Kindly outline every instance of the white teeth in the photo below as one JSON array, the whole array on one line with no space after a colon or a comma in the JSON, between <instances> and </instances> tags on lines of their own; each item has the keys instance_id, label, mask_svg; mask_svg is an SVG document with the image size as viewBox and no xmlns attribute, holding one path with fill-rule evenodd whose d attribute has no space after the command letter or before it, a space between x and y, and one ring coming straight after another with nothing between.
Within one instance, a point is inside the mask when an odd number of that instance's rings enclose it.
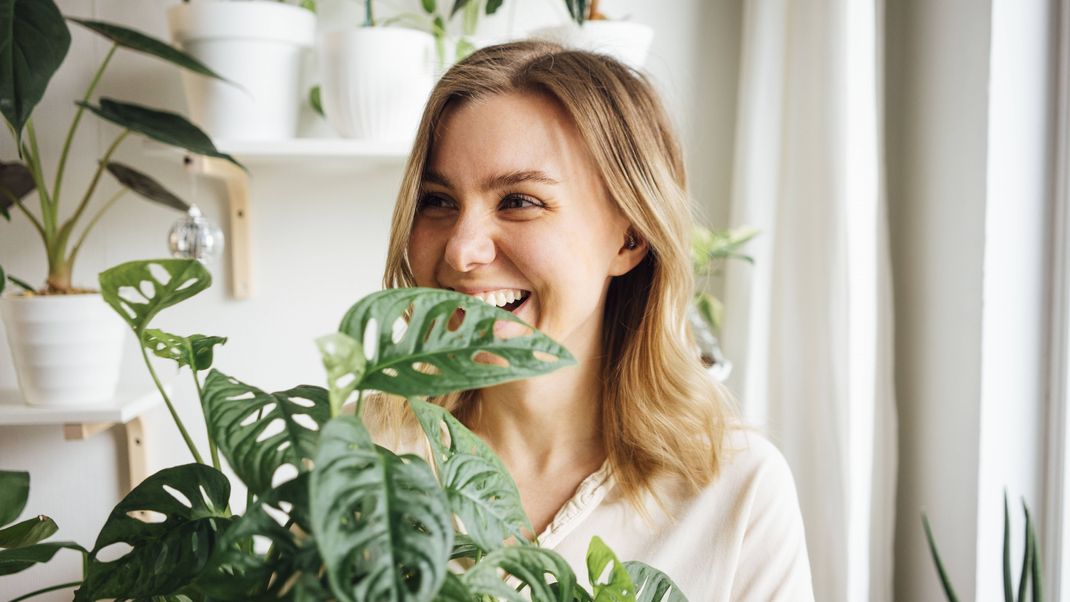
<instances>
[{"instance_id":1,"label":"white teeth","mask_svg":"<svg viewBox=\"0 0 1070 602\"><path fill-rule=\"evenodd\" d=\"M522 298L524 293L522 290L514 289L501 289L499 290L473 294L472 296L488 304L498 307L502 307L506 305Z\"/></svg>"}]
</instances>

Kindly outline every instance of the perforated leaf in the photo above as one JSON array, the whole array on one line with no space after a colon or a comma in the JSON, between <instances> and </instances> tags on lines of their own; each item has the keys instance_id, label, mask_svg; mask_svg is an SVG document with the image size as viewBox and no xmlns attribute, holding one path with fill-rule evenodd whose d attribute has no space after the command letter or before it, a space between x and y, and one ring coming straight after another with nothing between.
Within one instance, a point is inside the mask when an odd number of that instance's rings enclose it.
<instances>
[{"instance_id":1,"label":"perforated leaf","mask_svg":"<svg viewBox=\"0 0 1070 602\"><path fill-rule=\"evenodd\" d=\"M485 551L497 550L511 536L517 543L526 541L524 529L531 533L533 529L524 511L519 492L510 474L490 447L442 407L415 399L410 399L410 404L428 438L431 443L441 482L453 512L457 514L473 542Z\"/></svg>"},{"instance_id":2,"label":"perforated leaf","mask_svg":"<svg viewBox=\"0 0 1070 602\"><path fill-rule=\"evenodd\" d=\"M139 336L154 316L162 310L189 298L209 287L211 283L211 275L199 261L191 259L161 259L157 260L127 262L106 270L98 276L103 297Z\"/></svg>"},{"instance_id":3,"label":"perforated leaf","mask_svg":"<svg viewBox=\"0 0 1070 602\"><path fill-rule=\"evenodd\" d=\"M142 344L157 357L173 360L180 366L189 366L198 371L206 370L211 367L214 357L214 346L226 343L227 337L208 336L196 334L185 337L175 335L156 329L146 329L142 337Z\"/></svg>"},{"instance_id":4,"label":"perforated leaf","mask_svg":"<svg viewBox=\"0 0 1070 602\"><path fill-rule=\"evenodd\" d=\"M290 465L299 471L307 470L306 464L315 456L320 427L330 418L326 389L304 385L284 391L268 393L213 369L206 378L203 391L205 415L209 430L221 451L234 471L255 495L261 495L272 487L272 478L281 466Z\"/></svg>"},{"instance_id":5,"label":"perforated leaf","mask_svg":"<svg viewBox=\"0 0 1070 602\"><path fill-rule=\"evenodd\" d=\"M460 293L437 289L407 288L386 290L367 296L352 307L343 319L339 330L367 346L375 345L359 388L368 388L409 397L439 395L454 391L484 387L501 382L540 375L573 364L574 360L565 348L539 332L502 339L494 336L494 324L499 321L524 323L512 314ZM458 325L449 323L460 317L458 310L463 310L463 321ZM492 363L485 360L486 354L495 356L500 360Z\"/></svg>"},{"instance_id":6,"label":"perforated leaf","mask_svg":"<svg viewBox=\"0 0 1070 602\"><path fill-rule=\"evenodd\" d=\"M595 602L636 602L635 586L625 568L613 552L603 541L600 537L595 536L591 539L586 560L590 583L591 583Z\"/></svg>"},{"instance_id":7,"label":"perforated leaf","mask_svg":"<svg viewBox=\"0 0 1070 602\"><path fill-rule=\"evenodd\" d=\"M358 418L351 416L341 416L333 419L324 427L312 474L310 491L313 532L328 571L332 590L338 599L350 602L370 600L430 600L443 584L453 539L453 532L445 496L438 487L430 467L416 456L397 456L388 450L376 446Z\"/></svg>"},{"instance_id":8,"label":"perforated leaf","mask_svg":"<svg viewBox=\"0 0 1070 602\"><path fill-rule=\"evenodd\" d=\"M0 530L0 548L15 548L35 544L49 537L57 531L57 524L49 517L40 515L12 525Z\"/></svg>"},{"instance_id":9,"label":"perforated leaf","mask_svg":"<svg viewBox=\"0 0 1070 602\"><path fill-rule=\"evenodd\" d=\"M573 602L577 586L575 576L568 564L560 555L550 549L531 546L508 546L490 553L463 575L462 580L473 593L487 595L512 602L542 601ZM519 590L504 581L497 570L501 569L521 582ZM530 593L522 593L526 588Z\"/></svg>"},{"instance_id":10,"label":"perforated leaf","mask_svg":"<svg viewBox=\"0 0 1070 602\"><path fill-rule=\"evenodd\" d=\"M687 598L681 591L679 587L670 577L658 570L644 563L637 561L626 561L622 564L635 585L637 602L687 602Z\"/></svg>"},{"instance_id":11,"label":"perforated leaf","mask_svg":"<svg viewBox=\"0 0 1070 602\"><path fill-rule=\"evenodd\" d=\"M22 512L28 499L30 476L28 472L22 471L0 471L0 526L6 525L14 521Z\"/></svg>"},{"instance_id":12,"label":"perforated leaf","mask_svg":"<svg viewBox=\"0 0 1070 602\"><path fill-rule=\"evenodd\" d=\"M85 579L78 595L86 600L115 597L128 598L171 595L197 577L205 567L220 534L229 524L225 509L229 501L230 485L225 475L210 467L198 463L163 469L149 477L126 496L112 511L99 534L87 564ZM125 543L133 548L126 554L111 561L100 558L102 551L117 543ZM149 522L141 516L146 511L164 517L161 522Z\"/></svg>"},{"instance_id":13,"label":"perforated leaf","mask_svg":"<svg viewBox=\"0 0 1070 602\"><path fill-rule=\"evenodd\" d=\"M475 596L468 588L459 576L448 571L442 587L438 593L434 598L435 602L477 602Z\"/></svg>"},{"instance_id":14,"label":"perforated leaf","mask_svg":"<svg viewBox=\"0 0 1070 602\"><path fill-rule=\"evenodd\" d=\"M346 334L340 332L320 337L316 342L321 353L321 357L328 374L328 388L330 397L331 415L337 415L358 385L366 369L366 359L361 344Z\"/></svg>"}]
</instances>

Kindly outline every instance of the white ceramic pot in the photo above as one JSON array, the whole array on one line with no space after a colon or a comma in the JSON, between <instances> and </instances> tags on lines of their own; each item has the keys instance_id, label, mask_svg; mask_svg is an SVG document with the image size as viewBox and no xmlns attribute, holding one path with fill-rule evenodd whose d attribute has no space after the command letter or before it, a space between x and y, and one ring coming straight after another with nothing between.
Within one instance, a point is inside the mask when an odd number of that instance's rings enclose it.
<instances>
[{"instance_id":1,"label":"white ceramic pot","mask_svg":"<svg viewBox=\"0 0 1070 602\"><path fill-rule=\"evenodd\" d=\"M624 21L595 20L584 22L582 28L571 21L563 25L537 29L529 34L531 38L548 40L572 48L607 54L637 69L643 67L654 36L654 30L647 25Z\"/></svg>"},{"instance_id":2,"label":"white ceramic pot","mask_svg":"<svg viewBox=\"0 0 1070 602\"><path fill-rule=\"evenodd\" d=\"M113 398L120 377L123 343L126 327L122 320L104 301L100 294L81 294L30 297L12 296L0 297L0 307L22 394L27 404L47 406L76 406L105 402Z\"/></svg>"},{"instance_id":3,"label":"white ceramic pot","mask_svg":"<svg viewBox=\"0 0 1070 602\"><path fill-rule=\"evenodd\" d=\"M302 52L315 43L316 16L306 9L273 1L230 1L206 0L176 5L167 12L172 38L178 46L233 83L228 83L186 71L182 75L192 121L216 139L243 140L276 140L294 138L297 132L298 112L305 91L300 89Z\"/></svg>"},{"instance_id":4,"label":"white ceramic pot","mask_svg":"<svg viewBox=\"0 0 1070 602\"><path fill-rule=\"evenodd\" d=\"M410 29L385 27L367 27L327 32L319 39L322 103L327 120L338 133L345 137L384 142L412 142L425 104L433 85L436 60L433 37L428 33Z\"/></svg>"}]
</instances>

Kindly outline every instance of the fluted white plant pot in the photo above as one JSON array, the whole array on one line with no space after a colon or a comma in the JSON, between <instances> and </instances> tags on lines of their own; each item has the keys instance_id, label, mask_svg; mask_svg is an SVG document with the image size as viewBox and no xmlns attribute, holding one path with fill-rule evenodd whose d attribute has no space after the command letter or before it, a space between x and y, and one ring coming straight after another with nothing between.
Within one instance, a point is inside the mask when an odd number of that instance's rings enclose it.
<instances>
[{"instance_id":1,"label":"fluted white plant pot","mask_svg":"<svg viewBox=\"0 0 1070 602\"><path fill-rule=\"evenodd\" d=\"M27 404L45 406L79 406L105 402L113 399L120 376L125 324L104 301L100 294L42 296L0 296L0 308L22 395Z\"/></svg>"},{"instance_id":2,"label":"fluted white plant pot","mask_svg":"<svg viewBox=\"0 0 1070 602\"><path fill-rule=\"evenodd\" d=\"M177 45L233 84L186 71L182 73L191 120L215 139L244 140L274 140L289 139L296 136L299 110L305 92L300 89L303 52L315 44L316 15L306 9L269 0L231 1L204 0L176 5L167 12L172 38Z\"/></svg>"},{"instance_id":3,"label":"fluted white plant pot","mask_svg":"<svg viewBox=\"0 0 1070 602\"><path fill-rule=\"evenodd\" d=\"M644 65L655 33L652 28L644 24L625 21L601 20L590 20L583 23L582 27L571 21L562 25L537 29L529 34L532 38L552 41L567 47L607 54L637 69L641 69Z\"/></svg>"},{"instance_id":4,"label":"fluted white plant pot","mask_svg":"<svg viewBox=\"0 0 1070 602\"><path fill-rule=\"evenodd\" d=\"M433 85L436 62L434 39L429 33L410 29L389 27L363 27L326 32L320 36L319 54L322 105L328 122L341 136L380 142L408 142L413 139L424 107Z\"/></svg>"}]
</instances>

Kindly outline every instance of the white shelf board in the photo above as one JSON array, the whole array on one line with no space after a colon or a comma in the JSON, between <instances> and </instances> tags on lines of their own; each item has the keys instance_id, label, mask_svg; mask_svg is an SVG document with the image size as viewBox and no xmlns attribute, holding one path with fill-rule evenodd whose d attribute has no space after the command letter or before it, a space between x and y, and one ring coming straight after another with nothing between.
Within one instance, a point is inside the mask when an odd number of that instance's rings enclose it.
<instances>
[{"instance_id":1,"label":"white shelf board","mask_svg":"<svg viewBox=\"0 0 1070 602\"><path fill-rule=\"evenodd\" d=\"M143 387L120 387L112 401L90 406L32 406L24 403L21 393L17 390L0 390L0 426L52 425L74 423L120 423L124 424L154 408L163 404L162 398L157 390L147 390Z\"/></svg>"},{"instance_id":2,"label":"white shelf board","mask_svg":"<svg viewBox=\"0 0 1070 602\"><path fill-rule=\"evenodd\" d=\"M328 159L355 159L383 163L403 163L407 158L411 149L411 142L392 142L388 143L338 138L296 138L286 140L270 141L215 140L214 144L219 151L231 155L244 164L249 165ZM144 146L151 155L164 155L188 154L186 151L148 140Z\"/></svg>"}]
</instances>

